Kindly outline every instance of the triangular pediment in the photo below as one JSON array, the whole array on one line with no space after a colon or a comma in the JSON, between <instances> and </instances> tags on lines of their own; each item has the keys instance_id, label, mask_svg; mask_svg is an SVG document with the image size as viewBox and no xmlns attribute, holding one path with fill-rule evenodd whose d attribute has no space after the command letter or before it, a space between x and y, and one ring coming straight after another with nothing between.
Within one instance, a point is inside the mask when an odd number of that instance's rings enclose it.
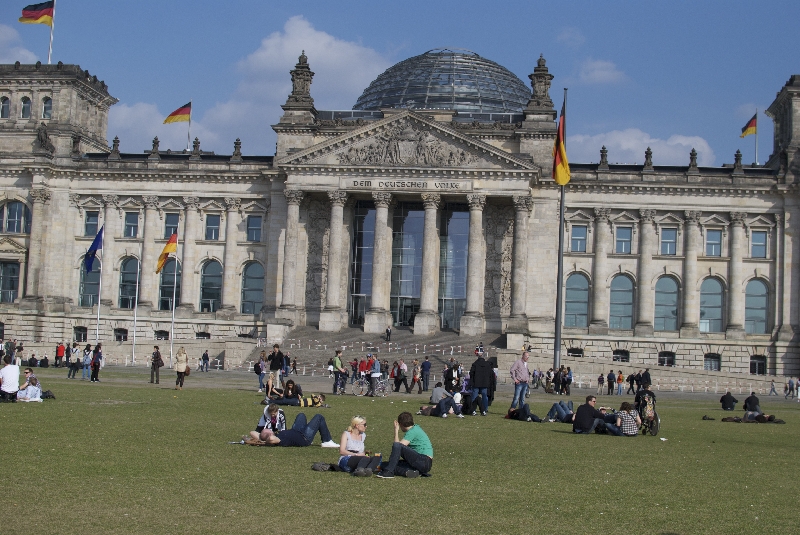
<instances>
[{"instance_id":1,"label":"triangular pediment","mask_svg":"<svg viewBox=\"0 0 800 535\"><path fill-rule=\"evenodd\" d=\"M611 218L612 222L616 224L635 223L639 221L639 219L633 215L626 211L624 211Z\"/></svg>"},{"instance_id":2,"label":"triangular pediment","mask_svg":"<svg viewBox=\"0 0 800 535\"><path fill-rule=\"evenodd\" d=\"M101 208L103 205L101 200L95 197L89 196L87 197L81 197L76 200L76 205L81 208Z\"/></svg>"},{"instance_id":3,"label":"triangular pediment","mask_svg":"<svg viewBox=\"0 0 800 535\"><path fill-rule=\"evenodd\" d=\"M714 214L702 220L702 224L705 226L728 226L730 223L730 221L717 214Z\"/></svg>"},{"instance_id":4,"label":"triangular pediment","mask_svg":"<svg viewBox=\"0 0 800 535\"><path fill-rule=\"evenodd\" d=\"M759 215L754 218L750 220L748 220L747 225L749 227L766 227L771 228L775 226L775 223L763 215Z\"/></svg>"},{"instance_id":5,"label":"triangular pediment","mask_svg":"<svg viewBox=\"0 0 800 535\"><path fill-rule=\"evenodd\" d=\"M276 163L280 166L307 165L312 166L383 167L451 168L497 170L538 170L538 166L515 157L504 151L488 144L460 133L438 122L408 110L398 113L345 134L290 155Z\"/></svg>"},{"instance_id":6,"label":"triangular pediment","mask_svg":"<svg viewBox=\"0 0 800 535\"><path fill-rule=\"evenodd\" d=\"M118 203L121 208L137 208L137 209L142 207L142 202L138 200L131 197L126 198Z\"/></svg>"},{"instance_id":7,"label":"triangular pediment","mask_svg":"<svg viewBox=\"0 0 800 535\"><path fill-rule=\"evenodd\" d=\"M245 212L267 212L269 208L269 199L267 199L267 202L249 201L243 201L241 205L241 210Z\"/></svg>"},{"instance_id":8,"label":"triangular pediment","mask_svg":"<svg viewBox=\"0 0 800 535\"><path fill-rule=\"evenodd\" d=\"M656 222L660 225L671 225L669 224L679 225L683 224L684 220L672 213L668 213L663 216L657 219Z\"/></svg>"},{"instance_id":9,"label":"triangular pediment","mask_svg":"<svg viewBox=\"0 0 800 535\"><path fill-rule=\"evenodd\" d=\"M218 212L223 212L227 209L224 204L215 200L212 200L207 202L199 204L202 211Z\"/></svg>"},{"instance_id":10,"label":"triangular pediment","mask_svg":"<svg viewBox=\"0 0 800 535\"><path fill-rule=\"evenodd\" d=\"M169 198L159 204L159 210L166 210L173 209L182 210L184 207L182 203L172 198Z\"/></svg>"},{"instance_id":11,"label":"triangular pediment","mask_svg":"<svg viewBox=\"0 0 800 535\"><path fill-rule=\"evenodd\" d=\"M566 216L565 215L565 219L571 222L586 222L593 221L594 219L593 215L588 213L583 210L578 210Z\"/></svg>"},{"instance_id":12,"label":"triangular pediment","mask_svg":"<svg viewBox=\"0 0 800 535\"><path fill-rule=\"evenodd\" d=\"M14 240L7 237L2 237L4 238L0 238L0 253L25 253L26 249L23 245L19 243Z\"/></svg>"}]
</instances>

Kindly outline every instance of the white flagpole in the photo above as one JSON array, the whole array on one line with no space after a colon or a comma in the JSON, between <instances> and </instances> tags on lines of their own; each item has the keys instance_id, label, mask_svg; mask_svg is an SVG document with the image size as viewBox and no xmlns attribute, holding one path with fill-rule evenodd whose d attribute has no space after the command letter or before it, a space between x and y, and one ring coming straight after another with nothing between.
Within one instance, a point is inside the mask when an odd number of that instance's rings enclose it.
<instances>
[{"instance_id":1,"label":"white flagpole","mask_svg":"<svg viewBox=\"0 0 800 535\"><path fill-rule=\"evenodd\" d=\"M132 366L135 366L135 352L136 338L137 318L138 306L139 288L141 272L142 244L140 241L139 246L139 257L137 260L137 274L135 296L134 311L133 334L132 361Z\"/></svg>"},{"instance_id":2,"label":"white flagpole","mask_svg":"<svg viewBox=\"0 0 800 535\"><path fill-rule=\"evenodd\" d=\"M755 143L755 163L757 167L758 165L758 125L757 116L758 110L756 109L756 122Z\"/></svg>"},{"instance_id":3,"label":"white flagpole","mask_svg":"<svg viewBox=\"0 0 800 535\"><path fill-rule=\"evenodd\" d=\"M101 267L99 271L99 282L97 304L96 332L96 344L99 343L99 331L100 313L102 289L102 265L104 262L104 253L101 256ZM103 251L104 239L105 235L104 228L104 223L101 229L102 233L101 240L101 245L100 250L102 254Z\"/></svg>"},{"instance_id":4,"label":"white flagpole","mask_svg":"<svg viewBox=\"0 0 800 535\"><path fill-rule=\"evenodd\" d=\"M170 334L170 368L172 368L173 358L174 334L174 325L176 302L176 288L177 280L178 258L178 242L179 242L177 228L176 230L176 248L175 257L174 274L173 287L172 310L172 314Z\"/></svg>"},{"instance_id":5,"label":"white flagpole","mask_svg":"<svg viewBox=\"0 0 800 535\"><path fill-rule=\"evenodd\" d=\"M187 151L191 150L190 149L190 145L191 141L190 139L191 121L193 102L191 98L190 100L190 110L188 127L187 134Z\"/></svg>"},{"instance_id":6,"label":"white flagpole","mask_svg":"<svg viewBox=\"0 0 800 535\"><path fill-rule=\"evenodd\" d=\"M53 14L51 22L51 27L49 44L48 59L48 65L52 64L51 63L52 48L53 40L54 22L55 18L56 6L56 0L54 0L53 4Z\"/></svg>"}]
</instances>

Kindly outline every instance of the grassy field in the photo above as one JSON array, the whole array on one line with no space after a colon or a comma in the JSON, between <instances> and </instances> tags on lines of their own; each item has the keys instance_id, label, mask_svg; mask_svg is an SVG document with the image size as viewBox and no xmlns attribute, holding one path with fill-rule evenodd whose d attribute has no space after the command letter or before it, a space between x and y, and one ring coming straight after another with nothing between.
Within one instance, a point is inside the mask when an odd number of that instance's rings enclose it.
<instances>
[{"instance_id":1,"label":"grassy field","mask_svg":"<svg viewBox=\"0 0 800 535\"><path fill-rule=\"evenodd\" d=\"M105 369L100 384L65 379L63 370L42 370L37 374L58 398L39 404L0 404L0 431L5 497L0 513L0 525L4 533L272 533L529 533L543 529L563 533L638 531L661 533L774 533L796 524L796 430L800 420L800 404L762 396L762 408L786 420L787 425L723 423L715 396L661 396L658 407L663 422L660 437L573 436L568 425L526 423L502 419L511 397L501 392L487 417L449 418L415 417L433 441L435 453L431 478L381 480L310 471L313 461L337 461L337 451L319 448L319 437L310 448L260 448L227 444L254 428L262 409L252 386L252 375L221 372L191 375L183 392L170 389L171 373L165 373L159 386L147 384L143 372ZM394 395L384 399L341 397L330 400L332 408L322 410L336 441L353 414L368 417L368 448L389 454L393 420L402 409L415 413L423 396ZM536 393L530 399L533 412L543 415L555 397ZM286 407L289 424L300 409ZM573 395L576 404L587 394L584 390ZM703 414L715 417L717 421L702 421Z\"/></svg>"}]
</instances>

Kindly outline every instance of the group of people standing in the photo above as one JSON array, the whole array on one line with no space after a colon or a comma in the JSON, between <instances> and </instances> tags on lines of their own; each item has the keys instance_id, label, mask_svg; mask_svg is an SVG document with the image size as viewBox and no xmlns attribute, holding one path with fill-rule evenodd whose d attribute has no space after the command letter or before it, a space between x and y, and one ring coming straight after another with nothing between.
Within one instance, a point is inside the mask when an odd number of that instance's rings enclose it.
<instances>
[{"instance_id":1,"label":"group of people standing","mask_svg":"<svg viewBox=\"0 0 800 535\"><path fill-rule=\"evenodd\" d=\"M597 379L598 386L596 394L601 395L607 387L607 395L613 395L616 390L616 395L623 395L625 382L629 384L626 394L636 394L644 389L644 384L652 384L651 376L649 372L649 368L638 371L635 375L632 371L626 378L620 369L615 373L613 369L609 371L607 376L600 374Z\"/></svg>"}]
</instances>

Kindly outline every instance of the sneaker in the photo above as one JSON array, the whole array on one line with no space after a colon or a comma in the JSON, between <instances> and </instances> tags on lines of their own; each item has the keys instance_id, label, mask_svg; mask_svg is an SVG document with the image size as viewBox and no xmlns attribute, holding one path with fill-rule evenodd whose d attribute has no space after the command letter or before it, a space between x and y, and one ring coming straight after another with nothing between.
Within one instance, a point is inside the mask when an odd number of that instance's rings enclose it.
<instances>
[{"instance_id":1,"label":"sneaker","mask_svg":"<svg viewBox=\"0 0 800 535\"><path fill-rule=\"evenodd\" d=\"M531 417L527 417L527 420L525 421L530 422L532 421L532 418Z\"/></svg>"},{"instance_id":2,"label":"sneaker","mask_svg":"<svg viewBox=\"0 0 800 535\"><path fill-rule=\"evenodd\" d=\"M441 417L443 418L447 418L447 414L442 414Z\"/></svg>"},{"instance_id":3,"label":"sneaker","mask_svg":"<svg viewBox=\"0 0 800 535\"><path fill-rule=\"evenodd\" d=\"M422 413L422 411L420 410L416 412L417 415L421 415Z\"/></svg>"},{"instance_id":4,"label":"sneaker","mask_svg":"<svg viewBox=\"0 0 800 535\"><path fill-rule=\"evenodd\" d=\"M415 470L411 469L413 470L407 470L405 474L405 477L408 478L415 478L419 476L419 471Z\"/></svg>"},{"instance_id":5,"label":"sneaker","mask_svg":"<svg viewBox=\"0 0 800 535\"><path fill-rule=\"evenodd\" d=\"M314 464L313 462L311 469L317 471L323 472L328 471L330 471L330 465L329 463L319 462L315 462Z\"/></svg>"},{"instance_id":6,"label":"sneaker","mask_svg":"<svg viewBox=\"0 0 800 535\"><path fill-rule=\"evenodd\" d=\"M394 473L386 470L384 470L376 474L377 477L385 479L389 479L394 478Z\"/></svg>"},{"instance_id":7,"label":"sneaker","mask_svg":"<svg viewBox=\"0 0 800 535\"><path fill-rule=\"evenodd\" d=\"M263 389L259 389L258 392L259 393L263 393Z\"/></svg>"},{"instance_id":8,"label":"sneaker","mask_svg":"<svg viewBox=\"0 0 800 535\"><path fill-rule=\"evenodd\" d=\"M457 416L458 418L462 418L463 420L464 416L463 414L458 414Z\"/></svg>"},{"instance_id":9,"label":"sneaker","mask_svg":"<svg viewBox=\"0 0 800 535\"><path fill-rule=\"evenodd\" d=\"M482 417L483 416L487 416L487 412L486 411L482 411L484 412L481 412Z\"/></svg>"},{"instance_id":10,"label":"sneaker","mask_svg":"<svg viewBox=\"0 0 800 535\"><path fill-rule=\"evenodd\" d=\"M326 448L338 448L341 446L338 444L331 440L321 443L321 447Z\"/></svg>"},{"instance_id":11,"label":"sneaker","mask_svg":"<svg viewBox=\"0 0 800 535\"><path fill-rule=\"evenodd\" d=\"M474 410L472 413L472 416L476 416L477 414L476 410L475 412Z\"/></svg>"}]
</instances>

